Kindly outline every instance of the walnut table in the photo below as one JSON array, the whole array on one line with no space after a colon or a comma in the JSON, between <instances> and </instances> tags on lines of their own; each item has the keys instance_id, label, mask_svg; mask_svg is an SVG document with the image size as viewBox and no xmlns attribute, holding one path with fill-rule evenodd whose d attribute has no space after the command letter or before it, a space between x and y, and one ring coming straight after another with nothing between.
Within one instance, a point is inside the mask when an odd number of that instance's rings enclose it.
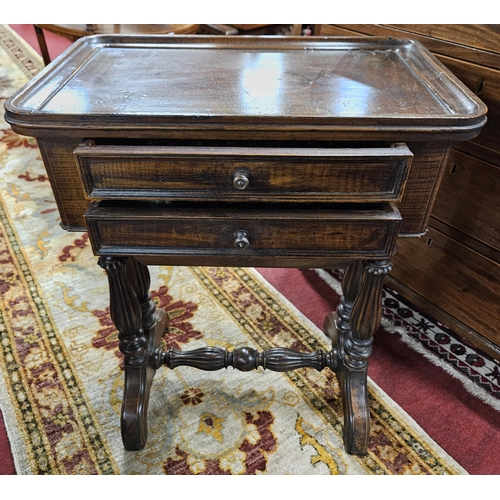
<instances>
[{"instance_id":1,"label":"walnut table","mask_svg":"<svg viewBox=\"0 0 500 500\"><path fill-rule=\"evenodd\" d=\"M46 66L51 61L45 38L44 30L74 41L86 36L98 34L158 34L194 34L199 32L200 25L194 24L33 24L38 41L41 54Z\"/></svg>"},{"instance_id":2,"label":"walnut table","mask_svg":"<svg viewBox=\"0 0 500 500\"><path fill-rule=\"evenodd\" d=\"M6 118L16 132L37 137L65 230L88 230L93 249L109 278L112 318L119 332L120 348L125 357L125 388L122 410L122 435L125 448L134 451L145 446L147 435L147 405L154 372L163 364L172 369L185 364L210 371L230 367L246 371L259 367L280 371L304 367L335 370L340 383L344 407L344 443L349 454L364 454L368 448L369 426L366 380L373 335L380 322L383 277L389 272L398 234L406 237L423 235L441 176L443 161L452 143L475 137L486 121L484 104L417 42L384 38L325 38L95 35L81 39L6 102ZM325 333L332 339L332 350L307 353L275 348L261 353L247 346L230 351L212 346L185 352L161 349L161 339L169 319L150 299L148 265L200 265L345 268L341 305L325 319Z\"/></svg>"}]
</instances>

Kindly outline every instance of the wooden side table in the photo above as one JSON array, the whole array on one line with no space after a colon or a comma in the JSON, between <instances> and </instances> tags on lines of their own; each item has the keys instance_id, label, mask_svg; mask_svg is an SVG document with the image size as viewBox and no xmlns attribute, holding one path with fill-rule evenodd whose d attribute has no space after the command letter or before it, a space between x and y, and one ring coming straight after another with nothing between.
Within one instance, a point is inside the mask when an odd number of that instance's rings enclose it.
<instances>
[{"instance_id":1,"label":"wooden side table","mask_svg":"<svg viewBox=\"0 0 500 500\"><path fill-rule=\"evenodd\" d=\"M202 24L198 33L203 34L237 35L253 36L256 35L287 35L298 36L302 35L302 25L298 24Z\"/></svg>"},{"instance_id":2,"label":"wooden side table","mask_svg":"<svg viewBox=\"0 0 500 500\"><path fill-rule=\"evenodd\" d=\"M442 173L441 165L452 142L476 137L485 122L486 107L417 42L389 39L332 39L282 38L103 35L83 38L6 102L6 118L16 132L37 137L65 229L88 230L94 252L109 278L112 318L120 334L120 348L125 357L125 389L122 410L122 436L126 450L142 449L147 439L147 405L154 372L164 365L171 369L186 365L210 371L230 367L245 371L260 367L280 371L304 367L333 370L339 379L344 407L344 443L349 454L366 454L369 435L369 412L366 387L368 362L374 333L380 322L383 278L390 272L397 236L417 236L423 234ZM329 352L304 353L278 348L261 353L248 346L231 351L211 346L191 351L161 350L160 339L168 325L167 315L156 310L149 296L149 265L180 265L298 267L344 267L343 297L337 311L325 318L325 332L333 342Z\"/></svg>"},{"instance_id":3,"label":"wooden side table","mask_svg":"<svg viewBox=\"0 0 500 500\"><path fill-rule=\"evenodd\" d=\"M48 65L51 61L44 34L44 30L69 39L75 41L83 37L98 34L195 34L199 32L200 24L33 24L44 63Z\"/></svg>"}]
</instances>

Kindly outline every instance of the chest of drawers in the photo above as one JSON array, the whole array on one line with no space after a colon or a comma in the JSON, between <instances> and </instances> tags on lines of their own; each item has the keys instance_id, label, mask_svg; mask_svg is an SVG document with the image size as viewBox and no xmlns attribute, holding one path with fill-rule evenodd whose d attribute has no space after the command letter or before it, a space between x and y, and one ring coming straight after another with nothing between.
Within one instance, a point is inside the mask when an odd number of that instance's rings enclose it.
<instances>
[{"instance_id":1,"label":"chest of drawers","mask_svg":"<svg viewBox=\"0 0 500 500\"><path fill-rule=\"evenodd\" d=\"M494 357L500 359L500 217L499 193L500 179L500 147L498 139L500 127L500 25L430 25L426 24L378 25L321 25L316 27L317 35L411 37L420 41L473 92L488 106L488 122L478 137L466 142L455 143L445 162L443 178L429 222L428 236L419 240L405 240L399 247L390 284L415 304L452 328L465 338Z\"/></svg>"},{"instance_id":2,"label":"chest of drawers","mask_svg":"<svg viewBox=\"0 0 500 500\"><path fill-rule=\"evenodd\" d=\"M243 37L96 36L82 39L6 103L6 118L17 133L36 135L65 229L88 230L94 252L109 278L112 318L120 334L120 348L125 357L125 388L122 411L122 437L127 450L145 446L147 402L154 372L162 365L172 368L185 364L207 370L231 367L246 371L260 366L279 371L303 367L334 369L339 379L345 405L344 442L349 453L366 453L369 434L369 413L366 389L366 372L373 334L380 322L382 283L390 269L398 235L417 236L424 233L441 176L443 161L453 141L475 138L485 122L485 105L423 48L413 41L377 38L368 40ZM296 267L344 267L343 298L338 310L325 319L325 332L332 340L331 352L302 353L279 348L260 353L250 347L227 351L213 346L186 352L161 350L158 344L169 319L150 301L148 264Z\"/></svg>"}]
</instances>

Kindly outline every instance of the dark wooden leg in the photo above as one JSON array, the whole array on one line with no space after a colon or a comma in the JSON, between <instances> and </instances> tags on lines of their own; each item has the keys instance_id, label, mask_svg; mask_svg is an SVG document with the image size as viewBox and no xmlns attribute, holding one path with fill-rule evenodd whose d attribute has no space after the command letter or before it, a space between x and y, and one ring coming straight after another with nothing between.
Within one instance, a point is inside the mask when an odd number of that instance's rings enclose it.
<instances>
[{"instance_id":1,"label":"dark wooden leg","mask_svg":"<svg viewBox=\"0 0 500 500\"><path fill-rule=\"evenodd\" d=\"M337 349L340 357L351 328L350 324L351 312L354 303L358 295L362 282L362 261L356 261L347 268L342 279L342 290L343 294L336 311L329 314L326 318L324 324L324 331L330 337L334 349Z\"/></svg>"},{"instance_id":2,"label":"dark wooden leg","mask_svg":"<svg viewBox=\"0 0 500 500\"><path fill-rule=\"evenodd\" d=\"M325 332L331 339L335 346L340 343L340 337L345 338L350 330L350 319L352 307L357 297L362 284L361 280L362 274L362 261L356 261L348 267L345 272L342 281L342 289L343 295L338 306L336 311L329 314L325 321L324 328Z\"/></svg>"},{"instance_id":3,"label":"dark wooden leg","mask_svg":"<svg viewBox=\"0 0 500 500\"><path fill-rule=\"evenodd\" d=\"M156 320L155 314L156 306L152 300L149 292L150 286L150 276L148 268L135 259L129 258L127 265L129 279L132 287L141 306L142 314L142 326L145 333L147 333L154 327Z\"/></svg>"},{"instance_id":4,"label":"dark wooden leg","mask_svg":"<svg viewBox=\"0 0 500 500\"><path fill-rule=\"evenodd\" d=\"M155 312L155 304L151 301L148 290L150 282L148 268L131 258L100 257L98 263L107 273L110 291L110 311L111 317L119 332L120 350L124 356L125 373L124 378L124 390L121 414L121 426L123 443L126 450L139 450L145 447L147 436L147 412L150 388L155 371L154 358L167 322L167 316L161 311Z\"/></svg>"},{"instance_id":5,"label":"dark wooden leg","mask_svg":"<svg viewBox=\"0 0 500 500\"><path fill-rule=\"evenodd\" d=\"M341 390L344 412L344 444L348 453L361 456L367 452L370 432L370 420L367 387L367 377L368 359L372 351L373 335L380 325L382 308L383 280L392 268L390 260L373 261L357 262L347 269L342 284L344 294L335 315L329 315L325 323L325 329L339 353L339 363L337 375Z\"/></svg>"},{"instance_id":6,"label":"dark wooden leg","mask_svg":"<svg viewBox=\"0 0 500 500\"><path fill-rule=\"evenodd\" d=\"M37 38L42 56L44 63L46 66L51 62L43 30L37 26L35 24L34 27Z\"/></svg>"},{"instance_id":7,"label":"dark wooden leg","mask_svg":"<svg viewBox=\"0 0 500 500\"><path fill-rule=\"evenodd\" d=\"M344 420L344 443L349 454L361 455L367 452L370 433L370 417L368 401L367 380L368 359L372 351L373 336L380 324L382 309L383 280L393 267L390 260L363 262L359 279L361 286L351 311L350 323L351 327L343 345L342 366L340 379L343 390Z\"/></svg>"}]
</instances>

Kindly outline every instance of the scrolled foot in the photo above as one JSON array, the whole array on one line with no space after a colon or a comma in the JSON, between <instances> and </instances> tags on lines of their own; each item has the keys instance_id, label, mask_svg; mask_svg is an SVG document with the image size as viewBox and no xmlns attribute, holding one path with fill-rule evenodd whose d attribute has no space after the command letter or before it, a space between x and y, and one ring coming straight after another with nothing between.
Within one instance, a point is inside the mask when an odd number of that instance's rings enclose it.
<instances>
[{"instance_id":1,"label":"scrolled foot","mask_svg":"<svg viewBox=\"0 0 500 500\"><path fill-rule=\"evenodd\" d=\"M344 414L344 442L347 453L355 455L363 455L367 453L370 434L370 415L368 401L367 376L368 359L372 351L373 335L380 324L382 305L382 289L384 277L392 270L392 264L389 259L369 261L357 261L347 269L342 282L343 295L336 312L327 316L324 326L324 330L338 351L339 364L336 372L341 391Z\"/></svg>"},{"instance_id":2,"label":"scrolled foot","mask_svg":"<svg viewBox=\"0 0 500 500\"><path fill-rule=\"evenodd\" d=\"M110 315L119 332L119 347L124 357L124 391L122 403L121 420L122 440L126 450L139 450L145 447L148 432L147 425L147 413L150 389L155 371L155 353L159 348L166 323L168 318L163 311L155 311L155 306L149 295L149 273L146 267L131 258L113 257L99 257L98 263L107 272L110 294Z\"/></svg>"},{"instance_id":3,"label":"scrolled foot","mask_svg":"<svg viewBox=\"0 0 500 500\"><path fill-rule=\"evenodd\" d=\"M370 434L370 417L367 390L367 376L366 371L352 371L342 365L337 373L337 376L341 390L344 413L344 425L343 436L346 452L352 455L364 455L367 453Z\"/></svg>"},{"instance_id":4,"label":"scrolled foot","mask_svg":"<svg viewBox=\"0 0 500 500\"><path fill-rule=\"evenodd\" d=\"M168 327L168 316L163 310L157 310L153 327L147 333L148 341L148 363L141 367L125 366L124 383L124 391L122 403L121 420L122 441L125 449L129 451L135 451L142 450L146 445L148 433L147 418L148 406L151 387L156 370L159 366L156 356L162 345L162 337L164 332Z\"/></svg>"}]
</instances>

